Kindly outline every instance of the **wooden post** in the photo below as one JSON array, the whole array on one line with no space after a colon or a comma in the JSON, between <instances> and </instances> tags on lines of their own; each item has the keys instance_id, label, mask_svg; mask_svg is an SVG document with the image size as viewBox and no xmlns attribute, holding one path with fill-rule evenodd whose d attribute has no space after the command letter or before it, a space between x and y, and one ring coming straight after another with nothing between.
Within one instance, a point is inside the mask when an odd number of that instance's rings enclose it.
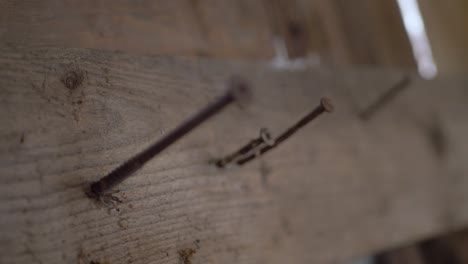
<instances>
[{"instance_id":1,"label":"wooden post","mask_svg":"<svg viewBox=\"0 0 468 264\"><path fill-rule=\"evenodd\" d=\"M459 74L468 72L468 27L467 29L468 19L467 15L468 7L468 2L463 0L450 0L446 1L430 0L418 0L430 42L435 62L441 74Z\"/></svg>"},{"instance_id":2,"label":"wooden post","mask_svg":"<svg viewBox=\"0 0 468 264\"><path fill-rule=\"evenodd\" d=\"M328 37L332 52L333 60L340 64L351 64L372 65L393 68L398 68L415 69L416 65L409 39L404 28L399 10L395 0L383 0L379 1L369 0L348 1L346 0L315 0L319 9L319 13L322 17L323 25L326 29L326 33Z\"/></svg>"}]
</instances>

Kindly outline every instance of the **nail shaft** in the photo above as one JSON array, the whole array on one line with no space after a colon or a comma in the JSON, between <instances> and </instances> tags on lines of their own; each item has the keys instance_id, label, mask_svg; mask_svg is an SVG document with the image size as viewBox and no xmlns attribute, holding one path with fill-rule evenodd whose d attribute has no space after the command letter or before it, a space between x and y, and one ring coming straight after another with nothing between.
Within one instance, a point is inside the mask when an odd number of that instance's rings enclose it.
<instances>
[{"instance_id":1,"label":"nail shaft","mask_svg":"<svg viewBox=\"0 0 468 264\"><path fill-rule=\"evenodd\" d=\"M218 167L222 168L224 167L235 160L239 157L243 155L245 155L252 151L254 149L259 147L264 144L269 144L267 143L271 142L271 137L269 132L264 128L262 128L259 137L251 141L242 147L232 154L225 157L217 161L216 164Z\"/></svg>"},{"instance_id":2,"label":"nail shaft","mask_svg":"<svg viewBox=\"0 0 468 264\"><path fill-rule=\"evenodd\" d=\"M160 140L118 167L98 181L91 184L91 192L93 196L98 197L130 176L135 172L141 168L144 164L195 128L203 122L216 114L233 102L240 100L248 93L248 86L243 82L236 80L236 82L231 83L230 89L221 97L175 129Z\"/></svg>"},{"instance_id":3,"label":"nail shaft","mask_svg":"<svg viewBox=\"0 0 468 264\"><path fill-rule=\"evenodd\" d=\"M258 151L258 153L254 153L238 160L235 162L239 165L242 165L267 152L276 147L290 137L300 129L323 113L328 111L329 113L333 111L333 106L330 99L326 98L322 98L319 105L311 112L305 116L294 125L281 134L274 142L274 144L265 146Z\"/></svg>"},{"instance_id":4,"label":"nail shaft","mask_svg":"<svg viewBox=\"0 0 468 264\"><path fill-rule=\"evenodd\" d=\"M394 85L386 92L367 108L363 111L359 115L361 119L367 121L371 119L380 109L382 109L392 101L399 94L406 88L407 88L411 81L410 76L406 75L403 78Z\"/></svg>"}]
</instances>

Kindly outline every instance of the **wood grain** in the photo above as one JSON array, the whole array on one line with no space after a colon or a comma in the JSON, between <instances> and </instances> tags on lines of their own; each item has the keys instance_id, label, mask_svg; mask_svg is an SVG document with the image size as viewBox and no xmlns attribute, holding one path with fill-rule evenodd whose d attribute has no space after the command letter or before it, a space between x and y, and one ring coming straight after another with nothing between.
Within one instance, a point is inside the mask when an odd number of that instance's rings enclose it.
<instances>
[{"instance_id":1,"label":"wood grain","mask_svg":"<svg viewBox=\"0 0 468 264\"><path fill-rule=\"evenodd\" d=\"M273 44L270 30L262 1L241 0L237 1L223 0L159 0L155 1L149 0L84 0L31 0L23 1L1 0L0 5L0 39L4 42L25 44L29 45L120 50L153 54L166 54L192 56L209 56L225 58L238 58L265 59L273 56Z\"/></svg>"},{"instance_id":2,"label":"wood grain","mask_svg":"<svg viewBox=\"0 0 468 264\"><path fill-rule=\"evenodd\" d=\"M337 64L346 65L371 65L390 68L399 68L413 70L416 68L415 58L406 32L396 0L382 0L378 1L368 0L349 1L343 0L314 0L319 15L327 37L327 42L329 45L331 61Z\"/></svg>"},{"instance_id":3,"label":"wood grain","mask_svg":"<svg viewBox=\"0 0 468 264\"><path fill-rule=\"evenodd\" d=\"M265 6L268 11L271 23L271 27L275 35L282 38L287 49L288 57L292 59L306 57L310 55L321 56L323 57L329 55L330 50L326 49L330 46L327 40L322 22L317 13L318 12L315 1L303 0L270 0Z\"/></svg>"},{"instance_id":4,"label":"wood grain","mask_svg":"<svg viewBox=\"0 0 468 264\"><path fill-rule=\"evenodd\" d=\"M466 48L468 44L468 31L466 27L468 20L466 13L468 9L468 2L461 0L451 0L443 4L439 1L429 0L418 0L425 26L430 43L432 53L439 73L449 75L462 74L466 74L468 67L468 52Z\"/></svg>"},{"instance_id":5,"label":"wood grain","mask_svg":"<svg viewBox=\"0 0 468 264\"><path fill-rule=\"evenodd\" d=\"M466 160L468 153L467 78L425 81L414 78L409 87L368 121L359 120L359 113L402 78L402 73L376 70L305 69L294 71L278 71L265 64L131 55L123 53L81 49L30 49L11 47L0 47L0 263L89 263L93 261L116 263L180 263L183 252L189 252L192 263L332 263L462 227L468 223L468 170ZM173 128L179 123L222 93L225 80L233 74L244 76L253 86L253 101L248 108L231 107L202 126L156 158L135 175L123 183L108 203L98 203L86 197L83 188ZM275 136L314 107L322 95L333 99L337 111L323 116L263 158L246 166L219 170L209 162L234 150L257 135L261 127L268 127Z\"/></svg>"}]
</instances>

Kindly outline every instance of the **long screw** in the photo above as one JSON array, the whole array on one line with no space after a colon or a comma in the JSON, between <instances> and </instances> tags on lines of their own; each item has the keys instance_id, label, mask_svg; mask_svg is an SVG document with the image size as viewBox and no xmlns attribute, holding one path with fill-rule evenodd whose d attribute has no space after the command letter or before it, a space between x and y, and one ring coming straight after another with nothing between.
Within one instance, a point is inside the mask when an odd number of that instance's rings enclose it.
<instances>
[{"instance_id":1,"label":"long screw","mask_svg":"<svg viewBox=\"0 0 468 264\"><path fill-rule=\"evenodd\" d=\"M90 195L93 197L99 197L104 193L123 181L141 168L144 164L199 125L206 120L218 113L234 101L240 101L247 100L250 94L248 85L242 80L233 78L230 83L228 91L214 102L175 129L160 140L127 161L96 182L92 183L90 187Z\"/></svg>"},{"instance_id":2,"label":"long screw","mask_svg":"<svg viewBox=\"0 0 468 264\"><path fill-rule=\"evenodd\" d=\"M236 162L238 165L242 165L267 152L276 147L291 136L301 128L305 126L308 123L316 118L320 115L325 112L329 112L329 113L333 112L334 108L332 104L330 99L326 98L322 98L320 101L320 105L318 106L311 112L305 116L294 125L281 134L274 142L274 144L268 145L262 148L256 153L254 153L243 158L237 160Z\"/></svg>"}]
</instances>

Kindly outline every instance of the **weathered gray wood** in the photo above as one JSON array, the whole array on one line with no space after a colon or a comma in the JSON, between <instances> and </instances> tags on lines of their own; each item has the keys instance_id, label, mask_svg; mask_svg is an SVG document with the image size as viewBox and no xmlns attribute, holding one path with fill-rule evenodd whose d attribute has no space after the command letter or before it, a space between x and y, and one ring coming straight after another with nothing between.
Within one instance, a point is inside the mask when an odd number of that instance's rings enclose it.
<instances>
[{"instance_id":1,"label":"weathered gray wood","mask_svg":"<svg viewBox=\"0 0 468 264\"><path fill-rule=\"evenodd\" d=\"M357 70L306 69L298 71L278 71L265 64L141 56L81 49L36 49L1 47L0 56L0 263L89 263L92 259L115 263L178 263L180 254L191 255L192 263L331 263L464 226L468 223L468 168L465 160L468 155L467 79L437 80L431 81L413 80L409 87L368 121L361 121L357 115L400 79L402 74L363 69ZM121 185L115 196L122 200L113 204L98 204L85 196L83 189L86 184L97 179L168 131L222 92L224 81L235 72L250 80L254 90L252 105L244 109L232 107L202 126L158 157ZM266 126L276 135L316 105L321 96L330 96L336 105L336 113L323 116L263 158L244 167L219 170L208 162L226 154L258 135L260 128Z\"/></svg>"}]
</instances>

